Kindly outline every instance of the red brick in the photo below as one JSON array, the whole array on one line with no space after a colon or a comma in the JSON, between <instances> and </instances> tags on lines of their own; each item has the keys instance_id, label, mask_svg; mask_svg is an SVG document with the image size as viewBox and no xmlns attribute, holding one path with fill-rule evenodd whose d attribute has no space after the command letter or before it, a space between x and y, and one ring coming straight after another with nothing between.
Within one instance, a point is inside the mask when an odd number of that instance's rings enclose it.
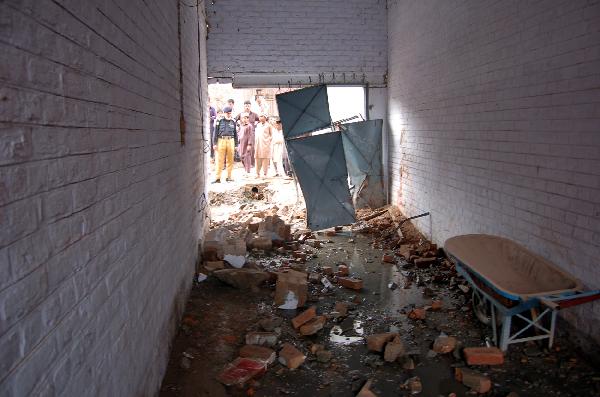
<instances>
[{"instance_id":1,"label":"red brick","mask_svg":"<svg viewBox=\"0 0 600 397\"><path fill-rule=\"evenodd\" d=\"M415 308L408 313L408 317L411 319L415 319L424 320L426 317L426 313L425 309L421 308Z\"/></svg>"},{"instance_id":2,"label":"red brick","mask_svg":"<svg viewBox=\"0 0 600 397\"><path fill-rule=\"evenodd\" d=\"M443 302L440 300L433 300L431 304L431 309L432 311L436 311L441 310L443 306Z\"/></svg>"},{"instance_id":3,"label":"red brick","mask_svg":"<svg viewBox=\"0 0 600 397\"><path fill-rule=\"evenodd\" d=\"M297 329L304 324L316 317L316 308L317 307L313 306L311 307L292 319L291 321L294 328Z\"/></svg>"},{"instance_id":4,"label":"red brick","mask_svg":"<svg viewBox=\"0 0 600 397\"><path fill-rule=\"evenodd\" d=\"M463 350L468 365L500 365L504 363L504 356L503 352L499 349L495 347L470 347Z\"/></svg>"},{"instance_id":5,"label":"red brick","mask_svg":"<svg viewBox=\"0 0 600 397\"><path fill-rule=\"evenodd\" d=\"M462 383L474 391L481 394L486 393L490 390L492 385L491 380L487 377L475 371L465 368L455 368L455 376L456 380Z\"/></svg>"},{"instance_id":6,"label":"red brick","mask_svg":"<svg viewBox=\"0 0 600 397\"><path fill-rule=\"evenodd\" d=\"M305 336L312 335L316 333L324 327L326 320L326 316L318 316L309 321L300 327L299 330L300 333Z\"/></svg>"},{"instance_id":7,"label":"red brick","mask_svg":"<svg viewBox=\"0 0 600 397\"><path fill-rule=\"evenodd\" d=\"M349 275L349 270L348 266L344 265L339 265L337 275L340 277L345 277Z\"/></svg>"},{"instance_id":8,"label":"red brick","mask_svg":"<svg viewBox=\"0 0 600 397\"><path fill-rule=\"evenodd\" d=\"M387 333L374 334L367 337L367 348L371 351L382 352L386 343L394 339L398 334L396 333L389 332Z\"/></svg>"},{"instance_id":9,"label":"red brick","mask_svg":"<svg viewBox=\"0 0 600 397\"><path fill-rule=\"evenodd\" d=\"M419 268L426 268L435 263L436 262L436 258L434 256L433 258L429 257L427 258L419 258L414 260L414 264Z\"/></svg>"},{"instance_id":10,"label":"red brick","mask_svg":"<svg viewBox=\"0 0 600 397\"><path fill-rule=\"evenodd\" d=\"M341 316L346 316L348 311L348 304L344 302L336 302L335 305L334 310L339 313L340 313Z\"/></svg>"},{"instance_id":11,"label":"red brick","mask_svg":"<svg viewBox=\"0 0 600 397\"><path fill-rule=\"evenodd\" d=\"M384 254L382 258L382 262L387 263L395 263L395 259L393 255L385 254Z\"/></svg>"},{"instance_id":12,"label":"red brick","mask_svg":"<svg viewBox=\"0 0 600 397\"><path fill-rule=\"evenodd\" d=\"M338 284L342 285L343 287L355 290L359 290L363 288L363 280L355 278L349 277L339 277L337 280Z\"/></svg>"},{"instance_id":13,"label":"red brick","mask_svg":"<svg viewBox=\"0 0 600 397\"><path fill-rule=\"evenodd\" d=\"M404 354L404 346L399 336L400 335L396 335L393 340L389 342L385 345L384 356L384 360L388 362L392 362L396 360L396 359Z\"/></svg>"},{"instance_id":14,"label":"red brick","mask_svg":"<svg viewBox=\"0 0 600 397\"><path fill-rule=\"evenodd\" d=\"M305 360L306 356L292 345L289 343L284 343L282 348L279 353L279 362L284 365L291 369L297 368L302 365Z\"/></svg>"},{"instance_id":15,"label":"red brick","mask_svg":"<svg viewBox=\"0 0 600 397\"><path fill-rule=\"evenodd\" d=\"M262 360L270 364L274 362L276 356L275 351L269 348L261 346L253 345L245 345L240 349L239 354L240 357L258 359Z\"/></svg>"}]
</instances>

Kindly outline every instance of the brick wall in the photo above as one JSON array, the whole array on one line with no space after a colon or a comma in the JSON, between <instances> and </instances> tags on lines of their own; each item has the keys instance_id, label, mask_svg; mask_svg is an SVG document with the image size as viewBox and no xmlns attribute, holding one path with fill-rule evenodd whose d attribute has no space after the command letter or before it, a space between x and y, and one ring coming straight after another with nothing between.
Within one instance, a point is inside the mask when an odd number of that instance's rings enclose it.
<instances>
[{"instance_id":1,"label":"brick wall","mask_svg":"<svg viewBox=\"0 0 600 397\"><path fill-rule=\"evenodd\" d=\"M210 27L207 44L209 77L229 77L233 74L245 73L324 74L325 82L361 82L364 74L366 83L381 84L387 71L387 51L386 0L332 0L328 1L312 0L231 0L207 2L207 16Z\"/></svg>"},{"instance_id":2,"label":"brick wall","mask_svg":"<svg viewBox=\"0 0 600 397\"><path fill-rule=\"evenodd\" d=\"M176 0L115 1L41 0L8 0L0 2L0 241L0 395L145 396L156 394L167 362L171 337L193 278L198 238L204 220L197 209L204 186L202 126L205 106L198 107L199 58L205 66L205 24L200 22L202 47L199 54L197 8L181 6L181 40L184 92L180 103L178 8ZM183 104L187 130L185 147L180 144L179 113Z\"/></svg>"},{"instance_id":3,"label":"brick wall","mask_svg":"<svg viewBox=\"0 0 600 397\"><path fill-rule=\"evenodd\" d=\"M477 232L496 234L512 238L571 272L591 288L600 287L600 2L579 0L519 1L414 2L407 1L389 1L389 106L391 134L392 199L409 215L431 210L432 216L416 223L439 244L452 235ZM564 316L582 331L600 341L600 302L564 312Z\"/></svg>"}]
</instances>

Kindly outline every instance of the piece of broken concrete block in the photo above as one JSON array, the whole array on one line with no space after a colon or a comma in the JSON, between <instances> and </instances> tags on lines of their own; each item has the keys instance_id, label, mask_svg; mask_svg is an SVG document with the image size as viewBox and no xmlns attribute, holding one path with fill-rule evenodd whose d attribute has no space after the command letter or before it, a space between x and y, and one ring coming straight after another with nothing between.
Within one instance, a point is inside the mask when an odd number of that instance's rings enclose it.
<instances>
[{"instance_id":1,"label":"piece of broken concrete block","mask_svg":"<svg viewBox=\"0 0 600 397\"><path fill-rule=\"evenodd\" d=\"M208 261L217 261L223 259L223 245L227 239L231 237L232 234L230 230L221 227L209 230L205 236L203 244L203 258Z\"/></svg>"},{"instance_id":2,"label":"piece of broken concrete block","mask_svg":"<svg viewBox=\"0 0 600 397\"><path fill-rule=\"evenodd\" d=\"M275 346L278 340L279 336L276 332L250 332L246 334L245 341L247 345L252 345L267 346L271 347Z\"/></svg>"},{"instance_id":3,"label":"piece of broken concrete block","mask_svg":"<svg viewBox=\"0 0 600 397\"><path fill-rule=\"evenodd\" d=\"M291 321L294 328L297 329L304 324L316 317L316 306L311 306L311 307L292 319Z\"/></svg>"},{"instance_id":4,"label":"piece of broken concrete block","mask_svg":"<svg viewBox=\"0 0 600 397\"><path fill-rule=\"evenodd\" d=\"M237 268L242 268L246 260L246 244L245 239L232 237L227 239L223 244L223 260L229 263L232 267Z\"/></svg>"},{"instance_id":5,"label":"piece of broken concrete block","mask_svg":"<svg viewBox=\"0 0 600 397\"><path fill-rule=\"evenodd\" d=\"M305 306L308 292L307 277L306 273L293 270L288 270L279 272L276 284L275 299L274 297L275 304L281 309L294 309Z\"/></svg>"},{"instance_id":6,"label":"piece of broken concrete block","mask_svg":"<svg viewBox=\"0 0 600 397\"><path fill-rule=\"evenodd\" d=\"M374 334L367 337L367 346L368 350L378 352L382 352L386 343L394 339L398 334L394 332L388 332L386 333Z\"/></svg>"},{"instance_id":7,"label":"piece of broken concrete block","mask_svg":"<svg viewBox=\"0 0 600 397\"><path fill-rule=\"evenodd\" d=\"M300 351L290 343L284 343L281 350L279 352L279 357L278 359L280 363L286 366L290 369L295 369L304 363L306 356Z\"/></svg>"},{"instance_id":8,"label":"piece of broken concrete block","mask_svg":"<svg viewBox=\"0 0 600 397\"><path fill-rule=\"evenodd\" d=\"M234 287L241 289L246 289L257 290L261 284L269 279L269 274L261 270L241 268L243 269L227 269L217 270L211 273L221 281Z\"/></svg>"},{"instance_id":9,"label":"piece of broken concrete block","mask_svg":"<svg viewBox=\"0 0 600 397\"><path fill-rule=\"evenodd\" d=\"M481 394L486 393L491 389L492 384L490 379L484 375L472 370L465 368L455 368L455 376L456 380L462 383L474 391Z\"/></svg>"}]
</instances>

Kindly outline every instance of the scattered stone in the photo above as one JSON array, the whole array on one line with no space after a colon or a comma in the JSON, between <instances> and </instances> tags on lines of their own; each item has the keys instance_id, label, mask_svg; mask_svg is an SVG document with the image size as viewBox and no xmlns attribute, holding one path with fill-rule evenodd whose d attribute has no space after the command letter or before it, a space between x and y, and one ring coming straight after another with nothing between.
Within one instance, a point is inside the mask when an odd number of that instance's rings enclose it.
<instances>
[{"instance_id":1,"label":"scattered stone","mask_svg":"<svg viewBox=\"0 0 600 397\"><path fill-rule=\"evenodd\" d=\"M409 390L411 394L418 394L422 392L422 384L420 378L417 376L410 378L406 380L404 384L405 388Z\"/></svg>"},{"instance_id":2,"label":"scattered stone","mask_svg":"<svg viewBox=\"0 0 600 397\"><path fill-rule=\"evenodd\" d=\"M338 266L338 270L337 275L340 277L344 277L349 276L349 270L348 266L342 264Z\"/></svg>"},{"instance_id":3,"label":"scattered stone","mask_svg":"<svg viewBox=\"0 0 600 397\"><path fill-rule=\"evenodd\" d=\"M206 261L204 264L205 269L209 272L211 272L217 270L224 269L224 262L222 261Z\"/></svg>"},{"instance_id":4,"label":"scattered stone","mask_svg":"<svg viewBox=\"0 0 600 397\"><path fill-rule=\"evenodd\" d=\"M492 388L492 381L488 377L470 369L466 368L454 368L454 375L457 381L461 382L461 383L469 388L474 391L481 394L486 393Z\"/></svg>"},{"instance_id":5,"label":"scattered stone","mask_svg":"<svg viewBox=\"0 0 600 397\"><path fill-rule=\"evenodd\" d=\"M413 308L408 314L408 318L412 319L425 320L426 316L426 310L422 308Z\"/></svg>"},{"instance_id":6,"label":"scattered stone","mask_svg":"<svg viewBox=\"0 0 600 397\"><path fill-rule=\"evenodd\" d=\"M470 347L463 350L466 361L468 365L502 365L504 362L504 356L503 352L499 349L495 347Z\"/></svg>"},{"instance_id":7,"label":"scattered stone","mask_svg":"<svg viewBox=\"0 0 600 397\"><path fill-rule=\"evenodd\" d=\"M259 321L259 326L265 331L271 332L275 330L276 328L280 327L283 321L283 319L278 317L269 317L271 318L266 318Z\"/></svg>"},{"instance_id":8,"label":"scattered stone","mask_svg":"<svg viewBox=\"0 0 600 397\"><path fill-rule=\"evenodd\" d=\"M388 342L394 339L399 334L395 333L390 332L386 333L374 334L367 337L367 347L369 351L382 352L384 349L384 345Z\"/></svg>"},{"instance_id":9,"label":"scattered stone","mask_svg":"<svg viewBox=\"0 0 600 397\"><path fill-rule=\"evenodd\" d=\"M385 345L384 356L384 360L388 362L393 362L397 360L401 356L404 354L404 346L399 336L400 335L396 335L393 340L389 342Z\"/></svg>"},{"instance_id":10,"label":"scattered stone","mask_svg":"<svg viewBox=\"0 0 600 397\"><path fill-rule=\"evenodd\" d=\"M304 363L306 356L300 351L291 344L289 343L284 343L282 348L279 352L279 357L278 359L280 363L286 366L290 369L295 369Z\"/></svg>"},{"instance_id":11,"label":"scattered stone","mask_svg":"<svg viewBox=\"0 0 600 397\"><path fill-rule=\"evenodd\" d=\"M184 370L189 370L191 367L192 362L191 359L185 356L183 357L182 358L180 364L181 368L186 369Z\"/></svg>"},{"instance_id":12,"label":"scattered stone","mask_svg":"<svg viewBox=\"0 0 600 397\"><path fill-rule=\"evenodd\" d=\"M337 280L338 284L342 285L343 287L355 290L361 290L363 287L363 280L357 278L347 277L339 277Z\"/></svg>"},{"instance_id":13,"label":"scattered stone","mask_svg":"<svg viewBox=\"0 0 600 397\"><path fill-rule=\"evenodd\" d=\"M455 376L456 380L462 383L466 386L470 388L474 391L481 394L489 391L492 385L491 380L487 377L475 371L465 368L455 368Z\"/></svg>"},{"instance_id":14,"label":"scattered stone","mask_svg":"<svg viewBox=\"0 0 600 397\"><path fill-rule=\"evenodd\" d=\"M248 358L257 359L263 360L269 364L273 363L275 361L276 355L275 351L267 347L260 346L256 345L245 345L240 349L239 354L240 357Z\"/></svg>"},{"instance_id":15,"label":"scattered stone","mask_svg":"<svg viewBox=\"0 0 600 397\"><path fill-rule=\"evenodd\" d=\"M272 347L276 345L279 335L274 332L251 332L247 334L245 339L247 345L252 345L268 346Z\"/></svg>"},{"instance_id":16,"label":"scattered stone","mask_svg":"<svg viewBox=\"0 0 600 397\"><path fill-rule=\"evenodd\" d=\"M217 270L213 272L213 275L223 282L234 287L241 289L248 289L257 290L261 284L269 279L269 274L261 270L241 268L243 269L227 269Z\"/></svg>"},{"instance_id":17,"label":"scattered stone","mask_svg":"<svg viewBox=\"0 0 600 397\"><path fill-rule=\"evenodd\" d=\"M316 352L317 361L318 361L322 363L326 363L330 361L332 357L332 352L330 351L324 350L320 350Z\"/></svg>"},{"instance_id":18,"label":"scattered stone","mask_svg":"<svg viewBox=\"0 0 600 397\"><path fill-rule=\"evenodd\" d=\"M455 348L457 343L457 339L455 337L440 335L435 340L433 344L433 351L439 354L444 354L452 352Z\"/></svg>"},{"instance_id":19,"label":"scattered stone","mask_svg":"<svg viewBox=\"0 0 600 397\"><path fill-rule=\"evenodd\" d=\"M414 260L414 263L417 268L422 268L420 269L426 268L430 266L436 262L438 260L434 257L428 257L424 258L419 258Z\"/></svg>"},{"instance_id":20,"label":"scattered stone","mask_svg":"<svg viewBox=\"0 0 600 397\"><path fill-rule=\"evenodd\" d=\"M278 276L276 284L275 299L275 305L282 309L295 309L304 306L306 302L308 290L307 281L307 274L303 272L300 272L293 270L278 272Z\"/></svg>"},{"instance_id":21,"label":"scattered stone","mask_svg":"<svg viewBox=\"0 0 600 397\"><path fill-rule=\"evenodd\" d=\"M348 311L348 304L344 302L336 302L334 308L335 311L338 312L341 317L343 317L347 315Z\"/></svg>"},{"instance_id":22,"label":"scattered stone","mask_svg":"<svg viewBox=\"0 0 600 397\"><path fill-rule=\"evenodd\" d=\"M291 321L294 328L295 329L297 329L304 324L316 317L316 306L311 306L311 307L292 319Z\"/></svg>"},{"instance_id":23,"label":"scattered stone","mask_svg":"<svg viewBox=\"0 0 600 397\"><path fill-rule=\"evenodd\" d=\"M307 322L299 328L299 333L305 336L312 335L316 333L322 329L326 322L326 316L318 316Z\"/></svg>"},{"instance_id":24,"label":"scattered stone","mask_svg":"<svg viewBox=\"0 0 600 397\"><path fill-rule=\"evenodd\" d=\"M433 311L437 311L441 310L443 306L443 302L440 300L433 300L431 304L431 305L430 309Z\"/></svg>"},{"instance_id":25,"label":"scattered stone","mask_svg":"<svg viewBox=\"0 0 600 397\"><path fill-rule=\"evenodd\" d=\"M324 345L320 344L312 344L310 348L310 350L312 354L316 354L319 351L324 350Z\"/></svg>"},{"instance_id":26,"label":"scattered stone","mask_svg":"<svg viewBox=\"0 0 600 397\"><path fill-rule=\"evenodd\" d=\"M406 357L403 362L402 365L403 369L410 370L411 370L415 369L415 365L414 360L410 357Z\"/></svg>"},{"instance_id":27,"label":"scattered stone","mask_svg":"<svg viewBox=\"0 0 600 397\"><path fill-rule=\"evenodd\" d=\"M371 384L372 384L372 380L368 380L360 390L356 397L377 397L377 395L370 390Z\"/></svg>"}]
</instances>

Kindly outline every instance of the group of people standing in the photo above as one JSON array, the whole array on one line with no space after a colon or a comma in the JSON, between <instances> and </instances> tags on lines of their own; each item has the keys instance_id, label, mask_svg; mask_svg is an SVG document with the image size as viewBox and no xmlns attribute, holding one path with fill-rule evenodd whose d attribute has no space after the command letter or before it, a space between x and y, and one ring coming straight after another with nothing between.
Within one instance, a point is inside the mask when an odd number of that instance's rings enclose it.
<instances>
[{"instance_id":1,"label":"group of people standing","mask_svg":"<svg viewBox=\"0 0 600 397\"><path fill-rule=\"evenodd\" d=\"M282 129L281 121L275 117L270 119L266 111L260 109L258 114L252 111L250 101L244 101L244 110L233 119L232 115L234 102L230 99L227 106L223 110L223 117L218 119L215 109L210 106L211 124L211 136L215 160L215 179L213 183L220 183L222 171L226 162L227 177L225 181L232 181L232 171L236 151L247 175L251 175L251 169L255 168L257 178L266 177L272 162L275 177L291 175L291 168L288 161Z\"/></svg>"}]
</instances>

